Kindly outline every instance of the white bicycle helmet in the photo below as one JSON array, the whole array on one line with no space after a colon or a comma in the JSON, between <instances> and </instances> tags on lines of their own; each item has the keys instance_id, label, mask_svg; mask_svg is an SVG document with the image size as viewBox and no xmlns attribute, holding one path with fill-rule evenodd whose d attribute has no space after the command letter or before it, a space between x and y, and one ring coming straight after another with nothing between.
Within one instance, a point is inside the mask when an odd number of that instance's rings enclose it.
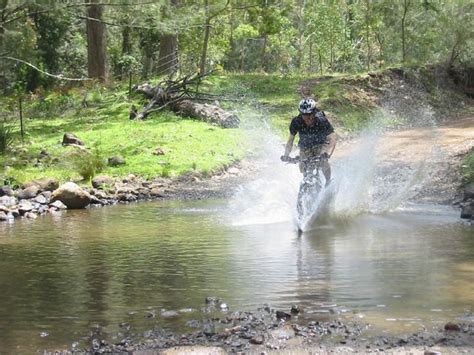
<instances>
[{"instance_id":1,"label":"white bicycle helmet","mask_svg":"<svg viewBox=\"0 0 474 355\"><path fill-rule=\"evenodd\" d=\"M316 101L310 98L306 98L302 100L301 100L299 104L299 109L300 113L305 114L310 114L315 112L316 110Z\"/></svg>"}]
</instances>

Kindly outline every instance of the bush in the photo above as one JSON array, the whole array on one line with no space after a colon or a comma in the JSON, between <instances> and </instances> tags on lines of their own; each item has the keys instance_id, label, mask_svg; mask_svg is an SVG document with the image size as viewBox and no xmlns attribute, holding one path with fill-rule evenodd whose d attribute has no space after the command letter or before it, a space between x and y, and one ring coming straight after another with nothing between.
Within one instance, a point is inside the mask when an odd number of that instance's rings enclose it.
<instances>
[{"instance_id":1,"label":"bush","mask_svg":"<svg viewBox=\"0 0 474 355\"><path fill-rule=\"evenodd\" d=\"M1 124L0 122L0 154L4 154L9 150L11 149L13 143L13 139L11 131L9 127L2 122Z\"/></svg>"},{"instance_id":2,"label":"bush","mask_svg":"<svg viewBox=\"0 0 474 355\"><path fill-rule=\"evenodd\" d=\"M474 182L474 149L471 149L470 153L466 156L463 162L462 169L463 177L465 181L467 184L472 183Z\"/></svg>"},{"instance_id":3,"label":"bush","mask_svg":"<svg viewBox=\"0 0 474 355\"><path fill-rule=\"evenodd\" d=\"M103 170L105 166L105 160L101 151L99 147L97 146L90 151L81 149L77 149L71 152L68 156L68 161L72 169L76 172L85 180L90 181L95 175Z\"/></svg>"}]
</instances>

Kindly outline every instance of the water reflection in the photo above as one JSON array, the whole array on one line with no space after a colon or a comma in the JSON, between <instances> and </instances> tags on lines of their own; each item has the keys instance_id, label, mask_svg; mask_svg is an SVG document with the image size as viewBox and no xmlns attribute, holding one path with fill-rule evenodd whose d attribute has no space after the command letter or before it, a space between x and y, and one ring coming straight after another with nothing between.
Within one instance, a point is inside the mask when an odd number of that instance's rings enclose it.
<instances>
[{"instance_id":1,"label":"water reflection","mask_svg":"<svg viewBox=\"0 0 474 355\"><path fill-rule=\"evenodd\" d=\"M156 324L169 327L181 327L186 317L199 317L198 312L183 315L177 320L163 320L159 315L162 309L202 308L206 296L216 296L224 300L232 309L254 309L267 303L276 308L288 310L295 303L304 309L304 318L331 316L331 311L363 314L375 323L386 327L388 320L416 319L420 322L444 319L461 314L474 303L473 277L474 243L471 227L458 224L456 215L447 210L412 210L384 215L366 215L354 219L321 221L310 231L298 237L291 222L232 226L221 201L184 202L164 202L69 212L60 218L48 216L31 223L27 221L0 225L0 352L30 352L39 349L67 348L95 324L105 327L105 331L117 331L119 322L128 321L143 329ZM145 316L151 311L158 316L152 320ZM47 332L49 336L41 338L39 332Z\"/></svg>"}]
</instances>

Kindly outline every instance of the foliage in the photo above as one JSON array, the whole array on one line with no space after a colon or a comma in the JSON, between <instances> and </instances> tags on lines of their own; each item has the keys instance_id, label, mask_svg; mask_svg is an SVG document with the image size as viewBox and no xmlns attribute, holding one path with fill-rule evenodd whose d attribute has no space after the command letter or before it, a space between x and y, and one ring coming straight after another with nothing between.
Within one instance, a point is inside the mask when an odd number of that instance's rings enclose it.
<instances>
[{"instance_id":1,"label":"foliage","mask_svg":"<svg viewBox=\"0 0 474 355\"><path fill-rule=\"evenodd\" d=\"M13 141L11 130L5 123L1 122L0 123L0 154L4 154L9 151L10 148L12 147Z\"/></svg>"},{"instance_id":2,"label":"foliage","mask_svg":"<svg viewBox=\"0 0 474 355\"><path fill-rule=\"evenodd\" d=\"M473 183L474 183L474 149L470 149L472 150L465 156L463 163L462 173L466 184Z\"/></svg>"},{"instance_id":3,"label":"foliage","mask_svg":"<svg viewBox=\"0 0 474 355\"><path fill-rule=\"evenodd\" d=\"M64 163L65 163L66 168L70 168L74 171L78 173L85 181L89 181L98 173L102 172L106 165L102 150L99 144L95 144L91 151L88 150L75 148L67 154L66 154Z\"/></svg>"}]
</instances>

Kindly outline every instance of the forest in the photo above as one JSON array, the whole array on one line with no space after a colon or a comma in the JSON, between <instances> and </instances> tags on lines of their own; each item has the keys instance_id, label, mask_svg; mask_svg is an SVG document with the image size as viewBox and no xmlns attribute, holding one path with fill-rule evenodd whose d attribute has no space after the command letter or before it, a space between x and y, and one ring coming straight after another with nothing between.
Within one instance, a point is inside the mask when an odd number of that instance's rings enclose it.
<instances>
[{"instance_id":1,"label":"forest","mask_svg":"<svg viewBox=\"0 0 474 355\"><path fill-rule=\"evenodd\" d=\"M0 0L0 79L3 93L28 92L60 86L79 85L85 81L94 79L104 82L133 78L134 82L162 75L182 75L220 70L231 72L300 73L350 73L375 70L400 65L423 65L429 63L445 63L449 67L472 65L473 45L473 3L466 0L327 0L238 0L76 1L18 1Z\"/></svg>"}]
</instances>

